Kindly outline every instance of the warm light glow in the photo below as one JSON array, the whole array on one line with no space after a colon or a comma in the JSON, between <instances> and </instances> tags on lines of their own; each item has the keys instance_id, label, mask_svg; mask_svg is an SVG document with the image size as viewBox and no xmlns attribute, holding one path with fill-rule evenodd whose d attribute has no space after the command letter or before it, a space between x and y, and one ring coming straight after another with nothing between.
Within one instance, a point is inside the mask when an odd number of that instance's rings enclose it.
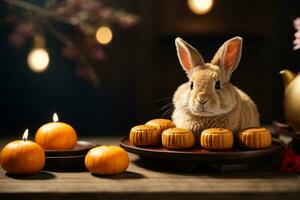
<instances>
[{"instance_id":1,"label":"warm light glow","mask_svg":"<svg viewBox=\"0 0 300 200\"><path fill-rule=\"evenodd\" d=\"M196 14L203 15L207 13L212 9L214 2L214 0L189 0L187 1L188 5L188 6L192 12Z\"/></svg>"},{"instance_id":2,"label":"warm light glow","mask_svg":"<svg viewBox=\"0 0 300 200\"><path fill-rule=\"evenodd\" d=\"M49 62L49 55L47 51L43 48L33 48L28 55L27 61L29 66L32 71L39 73L44 71L47 69Z\"/></svg>"},{"instance_id":3,"label":"warm light glow","mask_svg":"<svg viewBox=\"0 0 300 200\"><path fill-rule=\"evenodd\" d=\"M53 116L53 122L58 122L59 120L57 113L54 113Z\"/></svg>"},{"instance_id":4,"label":"warm light glow","mask_svg":"<svg viewBox=\"0 0 300 200\"><path fill-rule=\"evenodd\" d=\"M26 141L28 139L28 135L29 131L30 130L26 129L23 135L22 139Z\"/></svg>"},{"instance_id":5,"label":"warm light glow","mask_svg":"<svg viewBox=\"0 0 300 200\"><path fill-rule=\"evenodd\" d=\"M110 43L113 37L113 35L112 31L109 27L105 26L100 26L102 27L99 27L96 33L96 38L99 43L104 45Z\"/></svg>"}]
</instances>

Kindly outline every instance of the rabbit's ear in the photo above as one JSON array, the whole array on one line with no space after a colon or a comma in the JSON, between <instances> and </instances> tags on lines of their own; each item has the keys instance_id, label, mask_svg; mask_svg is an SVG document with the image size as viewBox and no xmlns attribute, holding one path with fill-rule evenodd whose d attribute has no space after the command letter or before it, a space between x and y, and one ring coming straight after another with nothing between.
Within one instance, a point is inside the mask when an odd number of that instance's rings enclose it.
<instances>
[{"instance_id":1,"label":"rabbit's ear","mask_svg":"<svg viewBox=\"0 0 300 200\"><path fill-rule=\"evenodd\" d=\"M202 57L198 51L197 50L182 39L178 37L175 40L175 44L177 49L177 53L180 63L185 71L188 73L189 73L192 68L204 64L204 61Z\"/></svg>"},{"instance_id":2,"label":"rabbit's ear","mask_svg":"<svg viewBox=\"0 0 300 200\"><path fill-rule=\"evenodd\" d=\"M231 39L226 41L219 49L212 60L211 63L217 65L221 67L223 71L223 78L225 82L229 81L231 74L237 67L240 61L242 50L242 45L243 39L240 37L235 37Z\"/></svg>"}]
</instances>

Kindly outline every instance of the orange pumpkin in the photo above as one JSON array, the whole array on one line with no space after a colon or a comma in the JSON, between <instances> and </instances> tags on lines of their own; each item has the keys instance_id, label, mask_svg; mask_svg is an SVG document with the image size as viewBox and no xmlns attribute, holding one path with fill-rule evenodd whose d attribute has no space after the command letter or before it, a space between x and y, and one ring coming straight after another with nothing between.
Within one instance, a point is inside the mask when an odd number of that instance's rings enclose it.
<instances>
[{"instance_id":1,"label":"orange pumpkin","mask_svg":"<svg viewBox=\"0 0 300 200\"><path fill-rule=\"evenodd\" d=\"M119 147L115 146L100 146L92 149L88 152L85 158L85 163L86 167L91 173L103 175L113 175L121 173L125 171L128 167L129 163L129 159L128 154L126 151Z\"/></svg>"},{"instance_id":2,"label":"orange pumpkin","mask_svg":"<svg viewBox=\"0 0 300 200\"><path fill-rule=\"evenodd\" d=\"M39 144L43 149L48 150L70 150L74 148L77 143L77 134L74 128L71 126L65 123L61 122L52 122L44 125L40 127L36 133L35 138L35 142Z\"/></svg>"},{"instance_id":3,"label":"orange pumpkin","mask_svg":"<svg viewBox=\"0 0 300 200\"><path fill-rule=\"evenodd\" d=\"M17 140L7 144L2 150L0 156L0 160L1 166L7 173L16 174L34 174L40 172L43 167L45 163L45 155L43 149L37 144L31 141L23 140Z\"/></svg>"}]
</instances>

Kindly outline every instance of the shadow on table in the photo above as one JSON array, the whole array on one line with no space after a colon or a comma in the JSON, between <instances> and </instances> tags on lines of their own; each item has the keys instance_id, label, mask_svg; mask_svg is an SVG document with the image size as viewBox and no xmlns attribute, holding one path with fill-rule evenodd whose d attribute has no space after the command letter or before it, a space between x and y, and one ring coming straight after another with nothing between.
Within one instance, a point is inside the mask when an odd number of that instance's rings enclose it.
<instances>
[{"instance_id":1,"label":"shadow on table","mask_svg":"<svg viewBox=\"0 0 300 200\"><path fill-rule=\"evenodd\" d=\"M18 175L6 173L5 175L10 178L22 180L40 180L53 179L57 177L53 174L48 172L43 171L37 174L31 175Z\"/></svg>"},{"instance_id":2,"label":"shadow on table","mask_svg":"<svg viewBox=\"0 0 300 200\"><path fill-rule=\"evenodd\" d=\"M257 178L272 179L284 178L297 179L299 175L292 174L288 174L280 172L279 167L279 163L275 162L262 162L254 163L250 165L237 166L233 165L227 166L221 166L217 165L213 166L203 165L186 165L182 162L179 166L178 163L167 163L169 164L158 162L160 161L154 162L149 162L143 159L137 159L133 161L135 165L144 168L148 170L167 173L169 174L173 174L187 176L193 176L193 177L197 176L201 177L205 176L213 178L225 178L240 179L242 178L253 179Z\"/></svg>"},{"instance_id":3,"label":"shadow on table","mask_svg":"<svg viewBox=\"0 0 300 200\"><path fill-rule=\"evenodd\" d=\"M49 168L51 169L47 168L45 168L43 169L49 172L55 172L70 173L78 173L83 172L87 172L89 171L85 168L81 168L75 169L77 168L73 169L59 169Z\"/></svg>"},{"instance_id":4,"label":"shadow on table","mask_svg":"<svg viewBox=\"0 0 300 200\"><path fill-rule=\"evenodd\" d=\"M121 180L133 179L137 179L146 178L145 176L139 173L134 172L130 171L126 171L120 174L109 176L93 174L91 175L98 178L110 179Z\"/></svg>"}]
</instances>

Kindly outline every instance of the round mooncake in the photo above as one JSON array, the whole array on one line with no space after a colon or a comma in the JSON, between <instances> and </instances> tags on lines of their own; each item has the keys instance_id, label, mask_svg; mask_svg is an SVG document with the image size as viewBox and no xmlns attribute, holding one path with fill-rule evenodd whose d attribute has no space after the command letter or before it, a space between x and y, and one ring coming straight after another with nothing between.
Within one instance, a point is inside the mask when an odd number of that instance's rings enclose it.
<instances>
[{"instance_id":1,"label":"round mooncake","mask_svg":"<svg viewBox=\"0 0 300 200\"><path fill-rule=\"evenodd\" d=\"M232 148L234 140L233 135L233 134L230 130L222 128L210 128L205 130L201 132L200 142L201 146L205 149L212 150L224 150Z\"/></svg>"},{"instance_id":2,"label":"round mooncake","mask_svg":"<svg viewBox=\"0 0 300 200\"><path fill-rule=\"evenodd\" d=\"M161 132L161 134L164 130L175 127L174 123L171 120L167 119L154 119L149 121L145 124L148 125L149 125L157 127Z\"/></svg>"},{"instance_id":3,"label":"round mooncake","mask_svg":"<svg viewBox=\"0 0 300 200\"><path fill-rule=\"evenodd\" d=\"M136 146L152 146L159 145L161 142L161 135L160 131L157 127L148 125L137 125L132 128L129 135L130 143Z\"/></svg>"},{"instance_id":4,"label":"round mooncake","mask_svg":"<svg viewBox=\"0 0 300 200\"><path fill-rule=\"evenodd\" d=\"M187 129L181 128L170 128L162 132L162 145L167 148L170 149L185 149L193 147L195 143L194 135L193 132Z\"/></svg>"},{"instance_id":5,"label":"round mooncake","mask_svg":"<svg viewBox=\"0 0 300 200\"><path fill-rule=\"evenodd\" d=\"M266 148L270 146L272 142L272 138L271 134L268 129L260 127L256 128L250 128L240 131L239 136L239 142L241 146L246 147L252 149L261 149Z\"/></svg>"}]
</instances>

